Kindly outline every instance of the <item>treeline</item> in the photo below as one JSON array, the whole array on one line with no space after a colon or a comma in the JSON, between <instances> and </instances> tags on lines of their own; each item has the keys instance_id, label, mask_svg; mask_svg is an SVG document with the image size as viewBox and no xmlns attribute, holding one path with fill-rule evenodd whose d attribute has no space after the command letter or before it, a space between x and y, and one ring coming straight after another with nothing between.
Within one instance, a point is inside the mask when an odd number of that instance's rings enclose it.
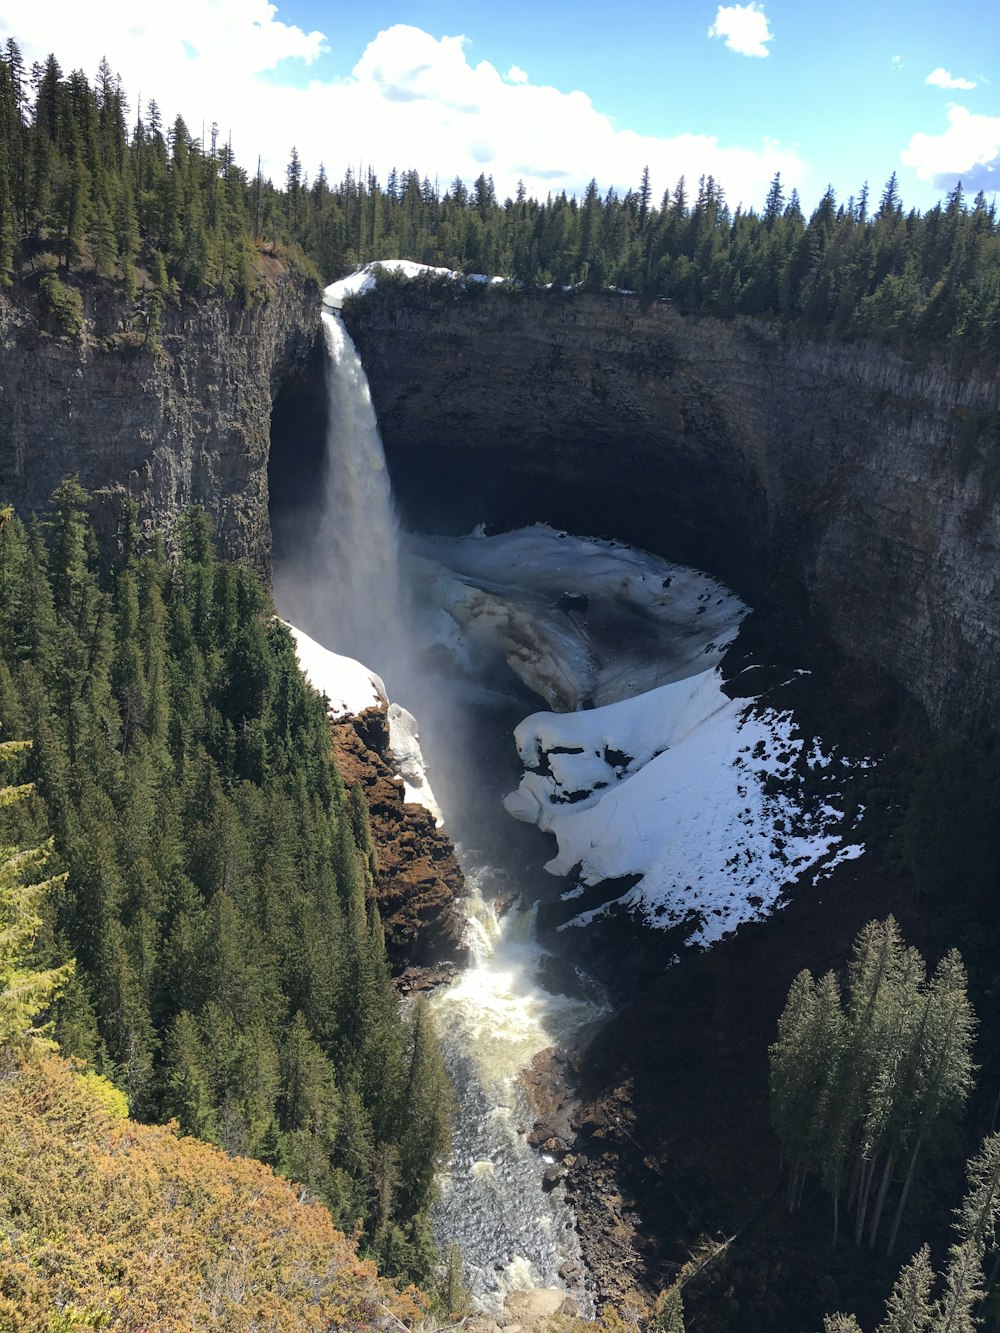
<instances>
[{"instance_id":1,"label":"treeline","mask_svg":"<svg viewBox=\"0 0 1000 1333\"><path fill-rule=\"evenodd\" d=\"M692 191L683 178L655 205L647 172L636 190L602 195L592 180L582 200L561 194L540 202L520 191L501 205L489 180L481 175L471 192L457 179L443 196L412 171L381 186L372 175L361 183L350 174L332 189L321 174L309 190L301 190L300 223L291 233L326 272L349 271L361 262L400 255L465 271L507 276L526 283L598 289L609 287L674 301L684 313L776 317L816 336L899 338L923 344L958 338L987 355L1000 351L1000 232L994 206L980 193L970 205L959 186L928 213L904 212L894 173L874 207L865 186L856 198L839 204L831 187L807 219L794 192L787 198L779 176L772 183L762 210L730 210L718 183L707 176Z\"/></svg>"},{"instance_id":2,"label":"treeline","mask_svg":"<svg viewBox=\"0 0 1000 1333\"><path fill-rule=\"evenodd\" d=\"M309 258L327 282L373 260L400 257L525 283L621 289L674 301L683 312L777 317L813 335L890 338L928 344L956 339L986 355L1000 351L1000 231L994 205L981 192L970 202L959 187L923 215L903 207L894 173L875 202L866 183L855 196L839 202L830 188L809 216L776 176L760 209L731 208L713 177L678 184L654 200L648 172L624 194L590 184L581 199L561 193L536 201L522 187L502 202L485 174L470 186L457 178L443 191L417 170L392 171L384 186L371 171L332 182L321 165L311 182L294 147L282 182L247 176L213 125L207 139L193 137L180 117L165 127L155 101L130 111L119 78L103 63L92 86L80 70L65 76L53 56L28 72L12 39L0 63L0 278L5 282L47 253L65 271L81 266L123 282L126 296L157 304L185 290L254 299L259 289L260 241L279 242ZM52 302L59 303L58 275L49 275Z\"/></svg>"},{"instance_id":3,"label":"treeline","mask_svg":"<svg viewBox=\"0 0 1000 1333\"><path fill-rule=\"evenodd\" d=\"M191 511L180 524L174 558L159 540L140 550L134 504L124 500L116 531L100 543L88 524L85 492L68 480L55 493L51 523L26 526L8 510L0 513L0 713L8 737L33 741L19 760L41 796L4 808L1 843L36 846L51 831L65 880L44 923L36 968L54 967L75 956L77 967L57 1006L55 1034L64 1053L81 1057L125 1090L134 1112L146 1119L177 1118L183 1130L235 1153L256 1156L308 1187L347 1232L358 1225L384 1271L426 1279L435 1260L427 1223L435 1173L448 1146L450 1094L427 1013L419 1004L403 1016L390 980L373 886L374 860L365 802L358 788L346 793L332 762L326 707L298 670L293 644L255 574L216 560L207 516Z\"/></svg>"}]
</instances>

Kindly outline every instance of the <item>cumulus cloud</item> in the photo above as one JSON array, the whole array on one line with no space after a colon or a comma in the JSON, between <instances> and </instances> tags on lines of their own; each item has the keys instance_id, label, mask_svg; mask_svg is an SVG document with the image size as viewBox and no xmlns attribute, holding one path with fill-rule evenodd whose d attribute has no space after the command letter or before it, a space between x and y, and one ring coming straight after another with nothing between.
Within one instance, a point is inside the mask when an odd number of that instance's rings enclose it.
<instances>
[{"instance_id":1,"label":"cumulus cloud","mask_svg":"<svg viewBox=\"0 0 1000 1333\"><path fill-rule=\"evenodd\" d=\"M891 58L891 69L896 70L901 69L903 65L903 61L901 55L895 53Z\"/></svg>"},{"instance_id":2,"label":"cumulus cloud","mask_svg":"<svg viewBox=\"0 0 1000 1333\"><path fill-rule=\"evenodd\" d=\"M690 132L661 137L616 128L585 93L533 84L516 65L504 75L487 61L470 63L464 36L435 37L415 27L398 24L374 36L347 77L332 79L309 78L308 66L323 49L323 36L280 23L274 6L255 0L179 0L138 21L125 0L100 0L77 15L69 0L5 0L0 38L12 32L22 44L27 62L44 57L58 32L57 54L64 65L94 73L103 54L123 75L130 100L155 96L167 121L180 111L193 132L217 119L223 139L232 130L236 159L253 171L260 153L265 173L281 181L293 143L307 172L314 176L321 162L335 179L348 167L372 168L384 182L391 168L415 168L444 188L457 176L469 183L482 172L493 175L499 197L513 195L521 178L529 192L543 197L553 188L581 194L593 176L603 189L637 187L648 163L654 190L660 193L684 173L691 187L703 173L721 182L731 203L760 204L776 171L789 188L802 183L804 167L796 148L768 138L747 144L722 143L715 135Z\"/></svg>"},{"instance_id":3,"label":"cumulus cloud","mask_svg":"<svg viewBox=\"0 0 1000 1333\"><path fill-rule=\"evenodd\" d=\"M976 114L957 104L951 104L947 110L948 128L939 134L915 133L901 156L904 165L912 168L922 180L933 183L937 189L949 189L960 179L967 190L996 190L1000 184L1000 117Z\"/></svg>"},{"instance_id":4,"label":"cumulus cloud","mask_svg":"<svg viewBox=\"0 0 1000 1333\"><path fill-rule=\"evenodd\" d=\"M715 20L708 31L708 36L724 38L726 47L742 55L754 57L766 57L770 54L765 44L773 40L763 7L752 0L748 5L719 6Z\"/></svg>"},{"instance_id":5,"label":"cumulus cloud","mask_svg":"<svg viewBox=\"0 0 1000 1333\"><path fill-rule=\"evenodd\" d=\"M968 91L977 87L976 82L959 76L952 76L950 72L942 67L937 67L928 74L924 80L925 84L948 90L963 90Z\"/></svg>"}]
</instances>

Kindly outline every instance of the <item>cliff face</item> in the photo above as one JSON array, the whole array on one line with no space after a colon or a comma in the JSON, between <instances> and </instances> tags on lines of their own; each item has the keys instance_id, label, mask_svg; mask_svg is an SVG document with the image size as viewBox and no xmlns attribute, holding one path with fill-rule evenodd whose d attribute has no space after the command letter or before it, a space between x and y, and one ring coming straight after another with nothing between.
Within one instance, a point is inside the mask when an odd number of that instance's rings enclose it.
<instances>
[{"instance_id":1,"label":"cliff face","mask_svg":"<svg viewBox=\"0 0 1000 1333\"><path fill-rule=\"evenodd\" d=\"M344 313L368 373L398 496L410 518L425 527L546 520L577 531L614 536L710 569L756 602L802 589L831 638L850 656L882 667L924 704L934 725L966 727L987 718L1000 689L1000 504L1000 380L961 373L940 359L916 367L882 347L803 342L758 322L684 318L665 302L643 309L633 297L571 295L441 294L392 289L357 301Z\"/></svg>"},{"instance_id":2,"label":"cliff face","mask_svg":"<svg viewBox=\"0 0 1000 1333\"><path fill-rule=\"evenodd\" d=\"M23 512L46 510L51 491L65 475L76 473L89 491L122 487L138 501L142 518L163 527L190 504L202 504L214 515L227 555L267 570L270 550L267 467L271 404L279 385L305 364L318 330L319 293L314 284L293 280L277 262L267 260L268 300L246 311L237 303L187 301L164 312L158 350L132 345L120 335L122 310L99 283L82 285L86 323L80 340L52 337L30 287L18 288L15 297L0 300L0 496Z\"/></svg>"}]
</instances>

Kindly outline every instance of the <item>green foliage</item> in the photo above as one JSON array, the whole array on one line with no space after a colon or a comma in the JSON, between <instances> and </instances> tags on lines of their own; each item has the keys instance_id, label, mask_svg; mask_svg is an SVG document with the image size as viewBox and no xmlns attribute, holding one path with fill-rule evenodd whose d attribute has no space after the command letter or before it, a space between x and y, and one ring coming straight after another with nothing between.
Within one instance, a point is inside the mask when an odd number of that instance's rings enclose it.
<instances>
[{"instance_id":1,"label":"green foliage","mask_svg":"<svg viewBox=\"0 0 1000 1333\"><path fill-rule=\"evenodd\" d=\"M54 273L47 273L41 278L39 286L43 313L51 330L58 335L70 338L80 337L84 320L82 298L76 289L68 286Z\"/></svg>"},{"instance_id":2,"label":"green foliage","mask_svg":"<svg viewBox=\"0 0 1000 1333\"><path fill-rule=\"evenodd\" d=\"M33 954L42 919L39 914L45 899L61 881L61 877L32 883L33 873L48 861L50 847L44 846L25 851L0 846L0 1053L26 1045L51 1045L47 1038L52 1024L37 1023L74 972L72 962L53 968L40 967ZM0 785L0 809L6 809L26 799L33 790L31 784ZM28 748L26 741L0 743L0 761L8 761Z\"/></svg>"},{"instance_id":3,"label":"green foliage","mask_svg":"<svg viewBox=\"0 0 1000 1333\"><path fill-rule=\"evenodd\" d=\"M955 950L943 957L928 984L921 955L905 946L892 917L882 923L870 922L859 935L849 967L849 987L845 1006L832 973L817 981L806 971L794 979L771 1053L771 1117L789 1167L788 1206L796 1208L807 1174L819 1176L833 1203L835 1244L838 1236L841 1195L855 1211L854 1240L860 1245L867 1225L869 1246L874 1247L896 1162L907 1162L888 1241L891 1254L922 1150L934 1147L943 1127L961 1111L973 1083L971 1049L975 1020L967 995L965 970Z\"/></svg>"},{"instance_id":4,"label":"green foliage","mask_svg":"<svg viewBox=\"0 0 1000 1333\"><path fill-rule=\"evenodd\" d=\"M208 515L192 510L178 526L174 561L160 540L140 550L134 504L124 503L117 530L99 546L87 520L87 494L70 478L55 493L51 523L29 532L7 511L0 515L0 707L32 747L23 760L43 799L65 883L44 924L53 965L72 953L79 969L55 1015L64 1050L89 1061L148 1119L176 1118L182 1131L239 1153L257 1156L306 1185L348 1231L356 1227L391 1272L430 1274L436 1262L425 1219L449 1139L450 1094L427 1013L419 1005L403 1020L390 978L372 880L374 853L364 803L346 793L332 762L326 707L299 672L294 646L255 574L216 560Z\"/></svg>"}]
</instances>

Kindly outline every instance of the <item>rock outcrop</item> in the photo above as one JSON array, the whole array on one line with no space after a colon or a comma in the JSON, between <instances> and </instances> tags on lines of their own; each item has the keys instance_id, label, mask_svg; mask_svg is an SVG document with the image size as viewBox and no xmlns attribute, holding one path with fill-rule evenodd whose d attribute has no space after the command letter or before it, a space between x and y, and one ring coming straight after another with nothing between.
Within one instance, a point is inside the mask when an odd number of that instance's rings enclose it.
<instances>
[{"instance_id":1,"label":"rock outcrop","mask_svg":"<svg viewBox=\"0 0 1000 1333\"><path fill-rule=\"evenodd\" d=\"M201 504L214 515L226 554L265 571L269 568L268 459L271 405L279 385L305 364L318 332L320 294L315 284L295 279L276 258L265 255L265 298L247 310L239 303L185 298L164 311L157 349L123 330L123 308L110 286L91 279L79 283L86 321L80 338L56 337L49 330L30 281L0 299L0 495L24 512L46 510L53 489L65 475L78 474L86 489L123 488L138 501L142 520L151 526L165 527L188 505Z\"/></svg>"},{"instance_id":2,"label":"rock outcrop","mask_svg":"<svg viewBox=\"0 0 1000 1333\"><path fill-rule=\"evenodd\" d=\"M454 903L464 894L464 880L450 840L425 807L404 800L404 785L393 766L385 711L373 708L356 717L331 722L335 761L346 786L359 782L368 806L376 858L375 887L390 959L396 972L405 969L402 988L410 994L452 977L455 962L464 961L463 924Z\"/></svg>"},{"instance_id":3,"label":"rock outcrop","mask_svg":"<svg viewBox=\"0 0 1000 1333\"><path fill-rule=\"evenodd\" d=\"M407 515L426 529L545 520L575 531L614 536L711 570L756 602L803 591L821 623L846 654L884 669L921 702L938 728L993 724L1000 682L1000 379L934 358L912 363L886 347L806 341L759 321L682 317L671 305L615 295L434 291L394 287L350 303L344 315L366 366L397 494Z\"/></svg>"}]
</instances>

